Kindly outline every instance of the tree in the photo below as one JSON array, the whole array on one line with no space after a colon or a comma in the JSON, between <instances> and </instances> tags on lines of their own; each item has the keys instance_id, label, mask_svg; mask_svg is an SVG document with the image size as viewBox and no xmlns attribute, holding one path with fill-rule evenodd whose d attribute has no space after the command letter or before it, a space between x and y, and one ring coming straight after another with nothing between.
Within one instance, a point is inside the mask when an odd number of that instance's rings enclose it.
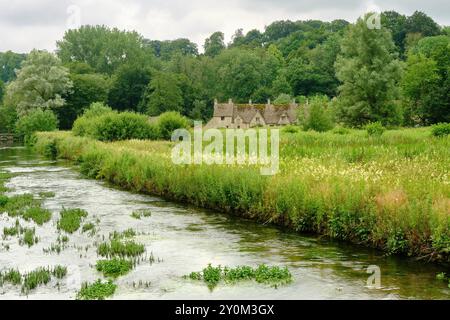
<instances>
[{"instance_id":1,"label":"tree","mask_svg":"<svg viewBox=\"0 0 450 320\"><path fill-rule=\"evenodd\" d=\"M435 107L435 103L431 103L434 99L435 93L438 89L440 78L435 61L422 55L409 55L407 62L407 67L401 85L404 96L408 99L405 113L405 117L408 124L423 123L427 123L430 118L432 118L430 107ZM435 110L439 112L440 110Z\"/></svg>"},{"instance_id":2,"label":"tree","mask_svg":"<svg viewBox=\"0 0 450 320\"><path fill-rule=\"evenodd\" d=\"M393 40L398 49L398 50L402 56L405 50L406 25L407 17L395 11L386 11L381 13L381 24L383 28L388 28L391 32Z\"/></svg>"},{"instance_id":3,"label":"tree","mask_svg":"<svg viewBox=\"0 0 450 320\"><path fill-rule=\"evenodd\" d=\"M63 96L69 92L73 84L69 77L68 69L62 66L60 60L52 54L46 51L40 51L34 50L29 53L26 60L22 64L22 68L18 71L16 80L10 82L7 87L5 99L5 104L15 106L20 117L35 109L49 109L54 110L63 106L65 103Z\"/></svg>"},{"instance_id":4,"label":"tree","mask_svg":"<svg viewBox=\"0 0 450 320\"><path fill-rule=\"evenodd\" d=\"M439 25L431 18L424 13L419 11L415 11L412 15L408 17L405 24L405 28L407 33L420 33L423 37L434 36L438 35L441 33Z\"/></svg>"},{"instance_id":5,"label":"tree","mask_svg":"<svg viewBox=\"0 0 450 320\"><path fill-rule=\"evenodd\" d=\"M255 52L238 48L233 48L223 52L216 60L219 66L217 72L219 79L220 92L219 97L222 99L232 98L239 102L247 102L253 94L263 83L263 73L267 71L263 66L263 61Z\"/></svg>"},{"instance_id":6,"label":"tree","mask_svg":"<svg viewBox=\"0 0 450 320\"><path fill-rule=\"evenodd\" d=\"M174 74L168 73L159 73L153 77L148 86L145 95L144 101L147 113L152 116L156 116L167 111L181 111L183 102L182 92L178 85L178 79Z\"/></svg>"},{"instance_id":7,"label":"tree","mask_svg":"<svg viewBox=\"0 0 450 320\"><path fill-rule=\"evenodd\" d=\"M302 125L304 130L312 130L320 132L324 132L329 130L333 128L334 124L332 119L330 107L330 103L327 97L318 95L312 97L309 104L304 105L299 111L298 116L298 122Z\"/></svg>"},{"instance_id":8,"label":"tree","mask_svg":"<svg viewBox=\"0 0 450 320\"><path fill-rule=\"evenodd\" d=\"M87 25L76 29L71 29L66 31L62 40L57 42L57 53L59 58L65 63L76 61L80 62L84 62L91 66L96 72L112 74L120 65L129 62L134 62L146 60L151 60L153 55L151 49L145 46L142 36L135 32L121 31L116 28L111 29L105 26L93 26Z\"/></svg>"},{"instance_id":9,"label":"tree","mask_svg":"<svg viewBox=\"0 0 450 320\"><path fill-rule=\"evenodd\" d=\"M272 23L265 28L264 36L266 41L269 42L273 42L281 38L285 38L286 37L292 33L298 30L298 27L295 22L289 21L291 20L287 20L285 21L276 21Z\"/></svg>"},{"instance_id":10,"label":"tree","mask_svg":"<svg viewBox=\"0 0 450 320\"><path fill-rule=\"evenodd\" d=\"M206 120L209 116L207 109L207 106L206 101L202 100L195 100L193 105L193 109L190 111L189 116L191 119L198 120Z\"/></svg>"},{"instance_id":11,"label":"tree","mask_svg":"<svg viewBox=\"0 0 450 320\"><path fill-rule=\"evenodd\" d=\"M286 105L291 103L292 101L291 95L283 93L279 95L278 96L274 101L274 105Z\"/></svg>"},{"instance_id":12,"label":"tree","mask_svg":"<svg viewBox=\"0 0 450 320\"><path fill-rule=\"evenodd\" d=\"M145 91L151 79L151 69L137 64L128 63L119 67L113 76L111 88L108 97L108 103L113 109L122 110L139 111L139 105Z\"/></svg>"},{"instance_id":13,"label":"tree","mask_svg":"<svg viewBox=\"0 0 450 320\"><path fill-rule=\"evenodd\" d=\"M214 32L210 37L206 39L204 45L205 55L212 57L214 57L218 55L225 47L224 38L224 34L221 32Z\"/></svg>"},{"instance_id":14,"label":"tree","mask_svg":"<svg viewBox=\"0 0 450 320\"><path fill-rule=\"evenodd\" d=\"M402 75L402 64L398 59L390 32L385 29L369 29L365 22L371 14L367 14L364 18L359 18L357 22L347 30L342 40L340 53L335 64L337 77L343 84L339 87L338 110L338 116L344 122L351 125L358 126L371 122L380 121L384 124L399 124L401 117L400 110L396 100L399 96L397 85Z\"/></svg>"},{"instance_id":15,"label":"tree","mask_svg":"<svg viewBox=\"0 0 450 320\"><path fill-rule=\"evenodd\" d=\"M144 40L147 46L153 50L155 55L163 60L168 61L176 54L180 54L184 56L198 56L198 51L197 44L193 43L189 39L181 38L180 39L172 40L161 41L157 40Z\"/></svg>"},{"instance_id":16,"label":"tree","mask_svg":"<svg viewBox=\"0 0 450 320\"><path fill-rule=\"evenodd\" d=\"M306 60L301 58L296 58L291 60L288 66L287 79L292 89L294 96L303 95L307 96L309 95L323 93L329 93L329 89L333 88L329 86L333 82L333 78L326 74L321 73L317 67L310 63Z\"/></svg>"},{"instance_id":17,"label":"tree","mask_svg":"<svg viewBox=\"0 0 450 320\"><path fill-rule=\"evenodd\" d=\"M290 95L292 91L292 89L288 81L287 81L285 73L282 70L274 81L273 80L272 87L272 94L275 98L276 97L282 94Z\"/></svg>"},{"instance_id":18,"label":"tree","mask_svg":"<svg viewBox=\"0 0 450 320\"><path fill-rule=\"evenodd\" d=\"M21 54L15 53L11 51L6 51L8 52L0 53L0 80L6 83L10 81L15 79L16 75L16 69L19 69L22 62L26 57L26 54Z\"/></svg>"},{"instance_id":19,"label":"tree","mask_svg":"<svg viewBox=\"0 0 450 320\"><path fill-rule=\"evenodd\" d=\"M66 104L62 107L57 109L56 113L58 117L60 129L68 130L72 128L73 123L76 119L79 116L94 102L104 102L106 101L109 89L109 80L104 75L92 73L88 74L71 74L70 78L73 84L73 87L70 93L65 96Z\"/></svg>"},{"instance_id":20,"label":"tree","mask_svg":"<svg viewBox=\"0 0 450 320\"><path fill-rule=\"evenodd\" d=\"M446 36L436 36L421 39L416 46L409 50L406 71L402 81L402 90L406 100L409 121L411 124L417 122L424 124L432 124L440 122L450 122L450 88L449 84L450 78L448 73L450 69L450 38Z\"/></svg>"},{"instance_id":21,"label":"tree","mask_svg":"<svg viewBox=\"0 0 450 320\"><path fill-rule=\"evenodd\" d=\"M1 104L3 99L5 88L5 86L2 80L0 80L0 106Z\"/></svg>"}]
</instances>

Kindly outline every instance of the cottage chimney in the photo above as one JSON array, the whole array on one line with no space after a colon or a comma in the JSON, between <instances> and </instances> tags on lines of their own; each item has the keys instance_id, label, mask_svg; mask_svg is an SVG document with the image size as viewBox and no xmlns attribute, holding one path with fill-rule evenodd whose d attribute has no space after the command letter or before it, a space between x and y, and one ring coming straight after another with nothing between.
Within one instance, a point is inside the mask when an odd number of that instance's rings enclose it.
<instances>
[{"instance_id":1,"label":"cottage chimney","mask_svg":"<svg viewBox=\"0 0 450 320\"><path fill-rule=\"evenodd\" d=\"M271 105L271 101L270 97L267 101L267 104L270 105Z\"/></svg>"},{"instance_id":2,"label":"cottage chimney","mask_svg":"<svg viewBox=\"0 0 450 320\"><path fill-rule=\"evenodd\" d=\"M214 99L214 106L217 106L218 102L218 100L216 99Z\"/></svg>"},{"instance_id":3,"label":"cottage chimney","mask_svg":"<svg viewBox=\"0 0 450 320\"><path fill-rule=\"evenodd\" d=\"M233 103L231 97L228 101L228 104L232 104Z\"/></svg>"},{"instance_id":4,"label":"cottage chimney","mask_svg":"<svg viewBox=\"0 0 450 320\"><path fill-rule=\"evenodd\" d=\"M292 103L293 104L295 105L296 104L296 100L297 99L293 98Z\"/></svg>"},{"instance_id":5,"label":"cottage chimney","mask_svg":"<svg viewBox=\"0 0 450 320\"><path fill-rule=\"evenodd\" d=\"M252 100L250 99L249 101L249 105L252 105Z\"/></svg>"}]
</instances>

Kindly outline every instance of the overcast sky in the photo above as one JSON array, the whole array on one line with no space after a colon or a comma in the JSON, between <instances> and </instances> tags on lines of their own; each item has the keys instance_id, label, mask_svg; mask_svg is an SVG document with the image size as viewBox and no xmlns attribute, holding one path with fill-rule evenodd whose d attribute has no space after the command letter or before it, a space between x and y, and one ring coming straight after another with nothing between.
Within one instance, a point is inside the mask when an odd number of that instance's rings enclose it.
<instances>
[{"instance_id":1,"label":"overcast sky","mask_svg":"<svg viewBox=\"0 0 450 320\"><path fill-rule=\"evenodd\" d=\"M224 31L227 43L236 29L243 28L245 32L256 27L263 32L264 26L276 20L296 20L317 19L328 21L340 18L353 22L359 16L369 10L393 10L409 15L416 10L423 11L442 25L450 25L450 7L449 0L367 0L241 0L226 0L220 1L204 0L33 0L0 0L0 51L11 50L17 52L27 52L34 48L54 50L56 40L62 39L65 29L82 24L103 24L121 29L136 30L146 38L162 40L184 37L198 43L200 51L205 38L215 31Z\"/></svg>"}]
</instances>

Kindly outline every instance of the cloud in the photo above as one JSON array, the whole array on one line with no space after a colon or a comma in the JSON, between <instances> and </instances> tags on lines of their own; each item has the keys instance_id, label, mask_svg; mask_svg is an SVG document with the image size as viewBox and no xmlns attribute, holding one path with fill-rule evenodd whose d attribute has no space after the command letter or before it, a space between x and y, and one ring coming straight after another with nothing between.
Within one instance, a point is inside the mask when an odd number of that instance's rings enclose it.
<instances>
[{"instance_id":1,"label":"cloud","mask_svg":"<svg viewBox=\"0 0 450 320\"><path fill-rule=\"evenodd\" d=\"M0 51L12 50L18 52L27 52L34 48L54 50L56 41L62 38L65 30L73 24L76 11L67 9L79 8L79 20L81 24L102 24L121 29L136 30L146 38L162 40L166 39L189 38L201 47L206 37L219 30L225 33L228 42L235 30L242 27L246 31L255 28L263 30L265 26L276 20L292 20L319 19L329 21L342 18L352 22L370 8L377 7L383 10L395 10L408 15L417 10L424 11L439 23L445 25L450 25L450 10L446 0L430 0L425 2L417 0L392 1L384 0L342 0L338 2L329 0L235 0L221 1L199 0L63 0L20 0L16 1L0 0Z\"/></svg>"}]
</instances>

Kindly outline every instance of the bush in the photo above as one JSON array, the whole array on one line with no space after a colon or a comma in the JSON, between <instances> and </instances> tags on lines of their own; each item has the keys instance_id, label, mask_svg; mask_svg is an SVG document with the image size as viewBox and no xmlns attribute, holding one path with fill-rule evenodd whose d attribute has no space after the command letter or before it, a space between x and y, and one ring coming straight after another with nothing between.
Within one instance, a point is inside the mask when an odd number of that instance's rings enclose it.
<instances>
[{"instance_id":1,"label":"bush","mask_svg":"<svg viewBox=\"0 0 450 320\"><path fill-rule=\"evenodd\" d=\"M351 130L342 126L339 125L335 127L332 131L333 134L343 135L350 134Z\"/></svg>"},{"instance_id":2,"label":"bush","mask_svg":"<svg viewBox=\"0 0 450 320\"><path fill-rule=\"evenodd\" d=\"M181 115L180 113L176 112L167 112L160 115L157 124L158 124L161 136L163 139L170 140L173 132L177 129L184 128L189 128L189 120Z\"/></svg>"},{"instance_id":3,"label":"bush","mask_svg":"<svg viewBox=\"0 0 450 320\"><path fill-rule=\"evenodd\" d=\"M95 132L93 137L101 141L112 141L134 139L147 139L154 140L159 137L159 131L156 125L149 123L149 120L147 116L142 115L130 112L125 112L121 113L111 113L95 118Z\"/></svg>"},{"instance_id":4,"label":"bush","mask_svg":"<svg viewBox=\"0 0 450 320\"><path fill-rule=\"evenodd\" d=\"M440 123L433 126L432 127L432 135L436 137L442 137L446 136L450 134L450 123Z\"/></svg>"},{"instance_id":5,"label":"bush","mask_svg":"<svg viewBox=\"0 0 450 320\"><path fill-rule=\"evenodd\" d=\"M25 116L21 117L18 121L16 125L16 131L19 137L27 143L34 132L39 131L55 131L58 127L58 122L57 118L53 112L49 110L36 109Z\"/></svg>"},{"instance_id":6,"label":"bush","mask_svg":"<svg viewBox=\"0 0 450 320\"><path fill-rule=\"evenodd\" d=\"M331 115L331 112L328 106L328 99L325 97L315 97L311 99L311 103L307 107L306 112L301 116L299 120L303 124L304 130L312 130L320 132L324 132L332 129L334 126Z\"/></svg>"},{"instance_id":7,"label":"bush","mask_svg":"<svg viewBox=\"0 0 450 320\"><path fill-rule=\"evenodd\" d=\"M81 136L89 136L93 137L95 133L96 128L96 124L95 119L101 116L108 114L115 113L110 107L105 105L102 103L97 102L91 104L89 108L84 111L83 115L76 120L73 125L72 131L74 135Z\"/></svg>"},{"instance_id":8,"label":"bush","mask_svg":"<svg viewBox=\"0 0 450 320\"><path fill-rule=\"evenodd\" d=\"M17 119L17 113L15 108L10 106L1 106L0 104L0 133L14 133L15 131L15 126Z\"/></svg>"},{"instance_id":9,"label":"bush","mask_svg":"<svg viewBox=\"0 0 450 320\"><path fill-rule=\"evenodd\" d=\"M88 118L93 118L98 117L104 115L108 113L112 113L113 112L112 108L100 102L95 102L91 104L89 108L84 111L83 116L83 117Z\"/></svg>"},{"instance_id":10,"label":"bush","mask_svg":"<svg viewBox=\"0 0 450 320\"><path fill-rule=\"evenodd\" d=\"M299 130L298 126L292 125L288 125L284 127L283 127L282 131L286 133L297 133Z\"/></svg>"},{"instance_id":11,"label":"bush","mask_svg":"<svg viewBox=\"0 0 450 320\"><path fill-rule=\"evenodd\" d=\"M158 139L160 135L158 126L150 123L147 116L142 115L131 112L118 113L100 104L95 104L98 106L94 106L87 110L83 116L78 118L74 123L73 132L75 135L82 136L88 136L103 141L112 141L132 139L149 139L154 140Z\"/></svg>"},{"instance_id":12,"label":"bush","mask_svg":"<svg viewBox=\"0 0 450 320\"><path fill-rule=\"evenodd\" d=\"M387 129L380 123L382 122L374 122L366 125L365 128L369 136L381 136L384 132Z\"/></svg>"}]
</instances>

